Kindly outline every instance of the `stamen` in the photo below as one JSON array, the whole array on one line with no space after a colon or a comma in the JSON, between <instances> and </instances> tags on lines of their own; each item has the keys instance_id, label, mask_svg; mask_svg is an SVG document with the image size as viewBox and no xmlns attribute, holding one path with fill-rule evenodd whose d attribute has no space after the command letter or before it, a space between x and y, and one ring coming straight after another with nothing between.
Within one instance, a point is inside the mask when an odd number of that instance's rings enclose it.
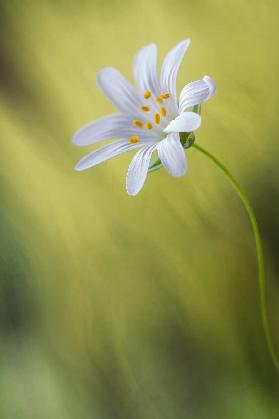
<instances>
[{"instance_id":1,"label":"stamen","mask_svg":"<svg viewBox=\"0 0 279 419\"><path fill-rule=\"evenodd\" d=\"M148 121L145 125L146 128L148 129L152 129L152 124L149 122Z\"/></svg>"},{"instance_id":2,"label":"stamen","mask_svg":"<svg viewBox=\"0 0 279 419\"><path fill-rule=\"evenodd\" d=\"M151 92L150 91L146 91L144 94L144 98L147 99L149 99L151 96Z\"/></svg>"},{"instance_id":3,"label":"stamen","mask_svg":"<svg viewBox=\"0 0 279 419\"><path fill-rule=\"evenodd\" d=\"M162 117L165 117L167 113L167 112L165 107L161 107L160 110Z\"/></svg>"},{"instance_id":4,"label":"stamen","mask_svg":"<svg viewBox=\"0 0 279 419\"><path fill-rule=\"evenodd\" d=\"M133 124L138 127L141 128L143 127L143 123L139 120L133 120Z\"/></svg>"},{"instance_id":5,"label":"stamen","mask_svg":"<svg viewBox=\"0 0 279 419\"><path fill-rule=\"evenodd\" d=\"M139 142L139 136L133 136L129 138L129 142L132 144L134 144L138 142Z\"/></svg>"},{"instance_id":6,"label":"stamen","mask_svg":"<svg viewBox=\"0 0 279 419\"><path fill-rule=\"evenodd\" d=\"M154 116L155 123L158 124L160 123L160 114L158 113L157 112Z\"/></svg>"},{"instance_id":7,"label":"stamen","mask_svg":"<svg viewBox=\"0 0 279 419\"><path fill-rule=\"evenodd\" d=\"M159 98L156 98L156 101L159 103L163 103L163 99L161 97L157 97Z\"/></svg>"},{"instance_id":8,"label":"stamen","mask_svg":"<svg viewBox=\"0 0 279 419\"><path fill-rule=\"evenodd\" d=\"M161 98L164 99L168 99L170 96L170 94L166 93L162 94L161 93Z\"/></svg>"},{"instance_id":9,"label":"stamen","mask_svg":"<svg viewBox=\"0 0 279 419\"><path fill-rule=\"evenodd\" d=\"M145 112L149 112L150 110L150 108L144 105L141 105L140 108Z\"/></svg>"}]
</instances>

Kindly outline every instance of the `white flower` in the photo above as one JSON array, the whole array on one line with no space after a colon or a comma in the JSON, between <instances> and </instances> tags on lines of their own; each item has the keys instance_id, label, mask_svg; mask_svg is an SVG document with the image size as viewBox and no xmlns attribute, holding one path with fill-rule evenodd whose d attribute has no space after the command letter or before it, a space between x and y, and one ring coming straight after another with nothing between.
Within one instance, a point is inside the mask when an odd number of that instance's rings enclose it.
<instances>
[{"instance_id":1,"label":"white flower","mask_svg":"<svg viewBox=\"0 0 279 419\"><path fill-rule=\"evenodd\" d=\"M212 78L206 76L201 79L188 84L182 89L178 102L176 95L176 78L179 67L191 40L184 40L177 45L168 53L163 62L160 81L157 72L157 45L151 44L141 49L136 56L134 62L134 74L137 90L116 70L112 68L103 68L97 76L98 83L105 94L118 109L120 113L109 115L88 124L74 134L73 143L79 146L88 146L112 138L121 138L92 152L79 161L76 167L78 171L87 169L125 152L140 148L133 158L127 173L126 186L128 194L136 195L143 186L147 175L151 157L153 152L157 151L162 164L171 175L178 177L186 173L187 166L184 148L181 144L179 133L186 132L192 132L201 126L201 116L191 111L193 106L198 105L206 101L214 95L216 86Z\"/></svg>"}]
</instances>

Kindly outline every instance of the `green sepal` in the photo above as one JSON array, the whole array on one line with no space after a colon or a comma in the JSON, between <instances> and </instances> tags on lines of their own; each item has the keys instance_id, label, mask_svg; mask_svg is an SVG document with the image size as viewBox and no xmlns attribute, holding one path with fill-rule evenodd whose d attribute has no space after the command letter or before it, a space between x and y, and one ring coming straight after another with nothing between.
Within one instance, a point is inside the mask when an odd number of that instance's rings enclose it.
<instances>
[{"instance_id":1,"label":"green sepal","mask_svg":"<svg viewBox=\"0 0 279 419\"><path fill-rule=\"evenodd\" d=\"M193 132L189 133L179 133L180 139L180 141L183 147L186 149L190 148L194 143L195 141L195 136Z\"/></svg>"},{"instance_id":2,"label":"green sepal","mask_svg":"<svg viewBox=\"0 0 279 419\"><path fill-rule=\"evenodd\" d=\"M158 157L157 159L153 159L150 164L149 166L148 173L155 171L159 169L163 166L160 159Z\"/></svg>"}]
</instances>

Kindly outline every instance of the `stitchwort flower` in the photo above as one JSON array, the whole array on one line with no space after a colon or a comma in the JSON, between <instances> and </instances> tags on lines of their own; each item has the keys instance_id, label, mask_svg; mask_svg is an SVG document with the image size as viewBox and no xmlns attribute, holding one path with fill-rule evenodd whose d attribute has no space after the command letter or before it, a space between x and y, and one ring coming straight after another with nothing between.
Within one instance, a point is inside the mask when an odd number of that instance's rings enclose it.
<instances>
[{"instance_id":1,"label":"stitchwort flower","mask_svg":"<svg viewBox=\"0 0 279 419\"><path fill-rule=\"evenodd\" d=\"M151 44L141 49L135 57L133 70L136 84L136 89L115 68L105 68L100 71L97 77L98 84L105 94L120 112L109 115L88 124L77 131L73 138L73 143L78 146L86 146L95 144L107 139L114 139L111 143L95 150L80 160L76 167L78 171L87 169L125 152L139 149L131 161L126 178L126 188L129 195L136 195L142 188L146 179L148 170L152 170L151 158L154 152L158 153L159 165L163 165L170 175L178 177L186 174L187 166L185 151L181 141L182 133L192 133L201 125L201 116L194 111L196 107L211 98L217 89L212 77L207 76L186 85L182 90L178 101L176 94L176 80L179 67L184 56L190 44L190 40L188 39L179 43L168 53L163 62L160 79L157 72L157 45Z\"/></svg>"},{"instance_id":2,"label":"stitchwort flower","mask_svg":"<svg viewBox=\"0 0 279 419\"><path fill-rule=\"evenodd\" d=\"M82 128L74 135L73 142L79 146L93 145L106 139L121 138L90 153L77 164L76 170L84 170L122 153L139 148L132 160L127 173L126 186L128 194L135 195L140 191L144 184L148 172L163 166L173 176L179 177L185 174L187 168L185 150L191 146L212 161L227 178L240 198L248 214L254 234L257 254L262 322L268 349L275 368L279 374L279 358L275 350L268 320L266 294L266 285L261 237L255 214L249 201L244 191L224 164L208 151L199 145L194 143L195 139L194 132L201 125L200 105L212 97L216 90L216 86L212 78L205 76L201 79L187 84L182 90L178 101L176 95L176 79L178 70L184 55L190 45L190 40L185 40L178 44L168 53L163 62L160 79L157 74L157 50L155 45L151 44L141 49L136 56L134 62L134 75L136 83L136 89L116 70L112 68L105 68L98 74L98 83L105 94L118 109L120 113L107 116L92 122ZM155 151L159 155L151 162L152 155Z\"/></svg>"}]
</instances>

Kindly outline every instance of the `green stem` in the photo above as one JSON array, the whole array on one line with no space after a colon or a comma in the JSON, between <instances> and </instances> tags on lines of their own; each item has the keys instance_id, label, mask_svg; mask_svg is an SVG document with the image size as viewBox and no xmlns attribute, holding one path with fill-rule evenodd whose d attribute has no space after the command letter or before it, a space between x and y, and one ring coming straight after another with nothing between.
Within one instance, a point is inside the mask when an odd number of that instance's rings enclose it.
<instances>
[{"instance_id":1,"label":"green stem","mask_svg":"<svg viewBox=\"0 0 279 419\"><path fill-rule=\"evenodd\" d=\"M248 214L252 227L255 239L257 253L258 269L258 275L260 295L261 311L263 326L264 331L268 348L270 354L275 367L279 374L279 360L275 352L269 326L267 311L266 292L265 277L263 256L262 243L258 225L254 212L248 199L245 193L238 183L225 166L209 152L197 144L194 144L191 146L206 156L214 163L215 163L228 179L239 196Z\"/></svg>"}]
</instances>

